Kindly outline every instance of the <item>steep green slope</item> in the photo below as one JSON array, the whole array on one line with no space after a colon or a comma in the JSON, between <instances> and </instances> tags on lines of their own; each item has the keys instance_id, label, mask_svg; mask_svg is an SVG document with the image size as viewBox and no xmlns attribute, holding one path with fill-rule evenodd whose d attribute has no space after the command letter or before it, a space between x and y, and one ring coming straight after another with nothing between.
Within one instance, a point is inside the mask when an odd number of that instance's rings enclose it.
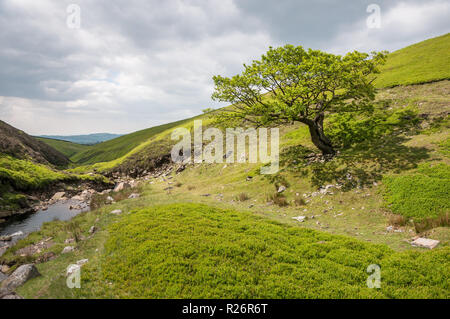
<instances>
[{"instance_id":1,"label":"steep green slope","mask_svg":"<svg viewBox=\"0 0 450 319\"><path fill-rule=\"evenodd\" d=\"M382 71L375 82L377 87L390 87L398 85L403 85L423 83L450 78L450 33L418 43L412 45L389 54L386 65L383 66Z\"/></svg>"},{"instance_id":2,"label":"steep green slope","mask_svg":"<svg viewBox=\"0 0 450 319\"><path fill-rule=\"evenodd\" d=\"M90 148L90 146L86 145L78 144L67 141L58 140L54 139L39 137L35 137L39 140L49 145L63 154L70 158L76 154L86 150Z\"/></svg>"},{"instance_id":3,"label":"steep green slope","mask_svg":"<svg viewBox=\"0 0 450 319\"><path fill-rule=\"evenodd\" d=\"M187 119L150 128L132 133L101 143L91 146L90 148L75 155L71 159L72 161L82 165L111 161L116 159L126 154L139 145L153 136L190 120L191 119Z\"/></svg>"}]
</instances>

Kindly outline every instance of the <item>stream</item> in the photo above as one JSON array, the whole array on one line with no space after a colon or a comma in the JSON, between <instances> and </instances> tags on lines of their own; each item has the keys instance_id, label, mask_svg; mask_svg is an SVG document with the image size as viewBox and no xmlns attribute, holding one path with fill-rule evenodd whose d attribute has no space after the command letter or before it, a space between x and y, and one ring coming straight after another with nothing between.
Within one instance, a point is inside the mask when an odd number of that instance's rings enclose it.
<instances>
[{"instance_id":1,"label":"stream","mask_svg":"<svg viewBox=\"0 0 450 319\"><path fill-rule=\"evenodd\" d=\"M62 202L57 202L48 206L48 210L40 210L36 212L11 218L10 220L0 226L0 236L5 236L14 235L11 241L0 241L0 256L5 252L7 248L12 246L19 240L25 237L30 233L41 229L43 223L57 220L64 221L69 220L80 213L89 210L89 206L82 209L70 209L70 206L76 206L81 203L80 201L70 200Z\"/></svg>"}]
</instances>

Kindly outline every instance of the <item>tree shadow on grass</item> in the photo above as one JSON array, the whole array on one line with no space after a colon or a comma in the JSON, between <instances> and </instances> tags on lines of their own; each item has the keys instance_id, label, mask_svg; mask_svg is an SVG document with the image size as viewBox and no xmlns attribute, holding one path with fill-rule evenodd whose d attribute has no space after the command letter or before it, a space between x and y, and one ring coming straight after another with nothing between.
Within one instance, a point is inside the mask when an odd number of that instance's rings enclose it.
<instances>
[{"instance_id":1,"label":"tree shadow on grass","mask_svg":"<svg viewBox=\"0 0 450 319\"><path fill-rule=\"evenodd\" d=\"M396 135L392 135L370 140L359 144L351 148L345 149L332 159L327 161L319 156L314 156L313 150L300 146L295 146L285 149L280 156L283 170L295 174L300 177L310 177L312 186L319 187L331 183L339 183L343 190L348 190L358 187L363 187L370 186L381 180L384 173L391 172L396 173L416 167L418 163L429 157L427 148L421 147L410 147L403 144L411 138L401 135Z\"/></svg>"}]
</instances>

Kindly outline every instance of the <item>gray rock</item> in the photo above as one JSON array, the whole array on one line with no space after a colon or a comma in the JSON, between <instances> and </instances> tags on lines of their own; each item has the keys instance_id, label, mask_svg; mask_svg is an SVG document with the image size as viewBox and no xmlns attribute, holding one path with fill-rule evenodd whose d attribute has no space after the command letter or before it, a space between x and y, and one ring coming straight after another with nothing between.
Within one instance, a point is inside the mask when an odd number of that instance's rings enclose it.
<instances>
[{"instance_id":1,"label":"gray rock","mask_svg":"<svg viewBox=\"0 0 450 319\"><path fill-rule=\"evenodd\" d=\"M110 196L109 195L106 199L106 202L109 203L114 203L114 199Z\"/></svg>"},{"instance_id":2,"label":"gray rock","mask_svg":"<svg viewBox=\"0 0 450 319\"><path fill-rule=\"evenodd\" d=\"M8 278L9 277L1 272L0 273L0 283L4 281L4 280Z\"/></svg>"},{"instance_id":3,"label":"gray rock","mask_svg":"<svg viewBox=\"0 0 450 319\"><path fill-rule=\"evenodd\" d=\"M75 248L72 246L67 246L63 249L62 254L68 253L74 251Z\"/></svg>"},{"instance_id":4,"label":"gray rock","mask_svg":"<svg viewBox=\"0 0 450 319\"><path fill-rule=\"evenodd\" d=\"M110 212L111 214L120 215L122 212L122 210L116 209L118 210L114 210Z\"/></svg>"},{"instance_id":5,"label":"gray rock","mask_svg":"<svg viewBox=\"0 0 450 319\"><path fill-rule=\"evenodd\" d=\"M113 191L116 192L118 192L125 189L130 188L131 188L131 185L127 183L123 182L119 182L121 183L118 183L115 187Z\"/></svg>"},{"instance_id":6,"label":"gray rock","mask_svg":"<svg viewBox=\"0 0 450 319\"><path fill-rule=\"evenodd\" d=\"M91 227L89 230L89 234L94 234L92 233L96 232L97 228L98 227L92 226Z\"/></svg>"},{"instance_id":7,"label":"gray rock","mask_svg":"<svg viewBox=\"0 0 450 319\"><path fill-rule=\"evenodd\" d=\"M304 222L306 218L306 216L295 216L297 217L293 217L291 218L300 222Z\"/></svg>"},{"instance_id":8,"label":"gray rock","mask_svg":"<svg viewBox=\"0 0 450 319\"><path fill-rule=\"evenodd\" d=\"M431 239L423 238L418 238L411 242L411 245L418 247L422 247L432 249L436 247L440 242L441 241Z\"/></svg>"},{"instance_id":9,"label":"gray rock","mask_svg":"<svg viewBox=\"0 0 450 319\"><path fill-rule=\"evenodd\" d=\"M140 196L140 194L134 193L133 193L127 198L132 199L139 198Z\"/></svg>"},{"instance_id":10,"label":"gray rock","mask_svg":"<svg viewBox=\"0 0 450 319\"><path fill-rule=\"evenodd\" d=\"M278 188L278 193L280 193L286 190L286 187L282 185Z\"/></svg>"},{"instance_id":11,"label":"gray rock","mask_svg":"<svg viewBox=\"0 0 450 319\"><path fill-rule=\"evenodd\" d=\"M65 192L59 192L55 193L51 199L53 201L57 201L63 199L65 195Z\"/></svg>"},{"instance_id":12,"label":"gray rock","mask_svg":"<svg viewBox=\"0 0 450 319\"><path fill-rule=\"evenodd\" d=\"M14 290L18 287L22 285L29 280L36 277L40 276L40 274L34 264L27 264L19 267L6 279L2 282L1 288L4 288L10 290Z\"/></svg>"}]
</instances>

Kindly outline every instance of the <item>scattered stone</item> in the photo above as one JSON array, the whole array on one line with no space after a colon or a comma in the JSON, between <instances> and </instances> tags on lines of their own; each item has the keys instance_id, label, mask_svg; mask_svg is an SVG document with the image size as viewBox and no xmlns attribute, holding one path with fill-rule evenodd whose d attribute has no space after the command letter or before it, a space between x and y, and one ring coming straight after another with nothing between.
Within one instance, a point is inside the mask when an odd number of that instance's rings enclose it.
<instances>
[{"instance_id":1,"label":"scattered stone","mask_svg":"<svg viewBox=\"0 0 450 319\"><path fill-rule=\"evenodd\" d=\"M40 276L40 274L36 268L34 264L27 264L19 267L6 279L2 282L1 287L1 288L5 288L9 290L13 290L22 285L29 280L36 277Z\"/></svg>"},{"instance_id":2,"label":"scattered stone","mask_svg":"<svg viewBox=\"0 0 450 319\"><path fill-rule=\"evenodd\" d=\"M0 299L23 299L22 297L18 295L14 292L4 288L0 288Z\"/></svg>"},{"instance_id":3,"label":"scattered stone","mask_svg":"<svg viewBox=\"0 0 450 319\"><path fill-rule=\"evenodd\" d=\"M140 196L141 195L137 193L134 193L130 194L128 198L131 199L139 198Z\"/></svg>"},{"instance_id":4,"label":"scattered stone","mask_svg":"<svg viewBox=\"0 0 450 319\"><path fill-rule=\"evenodd\" d=\"M286 190L286 187L282 185L278 188L278 193L281 193Z\"/></svg>"},{"instance_id":5,"label":"scattered stone","mask_svg":"<svg viewBox=\"0 0 450 319\"><path fill-rule=\"evenodd\" d=\"M10 235L6 235L8 236L0 236L0 241L10 241L12 240L12 236Z\"/></svg>"},{"instance_id":6,"label":"scattered stone","mask_svg":"<svg viewBox=\"0 0 450 319\"><path fill-rule=\"evenodd\" d=\"M436 247L440 242L441 241L431 239L423 238L418 238L414 240L411 243L412 246L421 247L432 249Z\"/></svg>"},{"instance_id":7,"label":"scattered stone","mask_svg":"<svg viewBox=\"0 0 450 319\"><path fill-rule=\"evenodd\" d=\"M295 217L293 217L291 218L300 222L304 222L306 218L306 216L299 216Z\"/></svg>"},{"instance_id":8,"label":"scattered stone","mask_svg":"<svg viewBox=\"0 0 450 319\"><path fill-rule=\"evenodd\" d=\"M73 238L69 238L65 240L64 243L67 244L74 243L75 241L75 239Z\"/></svg>"},{"instance_id":9,"label":"scattered stone","mask_svg":"<svg viewBox=\"0 0 450 319\"><path fill-rule=\"evenodd\" d=\"M114 199L110 196L109 195L106 199L106 203L110 204L113 203L114 203Z\"/></svg>"},{"instance_id":10,"label":"scattered stone","mask_svg":"<svg viewBox=\"0 0 450 319\"><path fill-rule=\"evenodd\" d=\"M19 232L16 232L10 235L9 236L13 237L25 235L24 234L22 231L17 231Z\"/></svg>"},{"instance_id":11,"label":"scattered stone","mask_svg":"<svg viewBox=\"0 0 450 319\"><path fill-rule=\"evenodd\" d=\"M8 278L9 277L1 272L0 273L0 283L4 281L4 280Z\"/></svg>"},{"instance_id":12,"label":"scattered stone","mask_svg":"<svg viewBox=\"0 0 450 319\"><path fill-rule=\"evenodd\" d=\"M51 199L52 201L56 201L61 200L63 199L66 193L64 192L58 192L56 193L55 193Z\"/></svg>"},{"instance_id":13,"label":"scattered stone","mask_svg":"<svg viewBox=\"0 0 450 319\"><path fill-rule=\"evenodd\" d=\"M177 173L179 173L185 170L186 166L185 165L181 165L177 167L176 172Z\"/></svg>"},{"instance_id":14,"label":"scattered stone","mask_svg":"<svg viewBox=\"0 0 450 319\"><path fill-rule=\"evenodd\" d=\"M67 246L62 250L62 254L64 254L74 251L75 247L71 246Z\"/></svg>"},{"instance_id":15,"label":"scattered stone","mask_svg":"<svg viewBox=\"0 0 450 319\"><path fill-rule=\"evenodd\" d=\"M68 276L72 274L80 269L80 266L76 264L72 264L68 266L66 270L66 276Z\"/></svg>"},{"instance_id":16,"label":"scattered stone","mask_svg":"<svg viewBox=\"0 0 450 319\"><path fill-rule=\"evenodd\" d=\"M115 187L113 191L116 192L122 191L122 190L126 189L131 188L131 185L127 183L123 182L119 182L121 183L118 183Z\"/></svg>"},{"instance_id":17,"label":"scattered stone","mask_svg":"<svg viewBox=\"0 0 450 319\"><path fill-rule=\"evenodd\" d=\"M92 234L96 232L97 231L97 227L95 226L91 226L91 228L89 230L89 234Z\"/></svg>"},{"instance_id":18,"label":"scattered stone","mask_svg":"<svg viewBox=\"0 0 450 319\"><path fill-rule=\"evenodd\" d=\"M77 265L82 266L88 262L90 260L86 259L82 259L82 260L77 261Z\"/></svg>"},{"instance_id":19,"label":"scattered stone","mask_svg":"<svg viewBox=\"0 0 450 319\"><path fill-rule=\"evenodd\" d=\"M41 251L42 251L49 248L53 246L54 244L55 243L51 242L52 237L51 237L34 244L30 245L17 250L14 255L18 255L23 257L28 256L30 256L41 253Z\"/></svg>"},{"instance_id":20,"label":"scattered stone","mask_svg":"<svg viewBox=\"0 0 450 319\"><path fill-rule=\"evenodd\" d=\"M207 197L211 195L212 194L206 193L208 194L203 194L199 195L202 196Z\"/></svg>"},{"instance_id":21,"label":"scattered stone","mask_svg":"<svg viewBox=\"0 0 450 319\"><path fill-rule=\"evenodd\" d=\"M392 232L393 230L393 226L389 226L387 227L386 228L387 233L388 232Z\"/></svg>"},{"instance_id":22,"label":"scattered stone","mask_svg":"<svg viewBox=\"0 0 450 319\"><path fill-rule=\"evenodd\" d=\"M35 262L38 263L43 263L51 260L55 258L56 258L56 254L53 252L47 252L37 258Z\"/></svg>"},{"instance_id":23,"label":"scattered stone","mask_svg":"<svg viewBox=\"0 0 450 319\"><path fill-rule=\"evenodd\" d=\"M114 210L110 212L111 214L120 215L122 212L122 210L118 209L116 210Z\"/></svg>"},{"instance_id":24,"label":"scattered stone","mask_svg":"<svg viewBox=\"0 0 450 319\"><path fill-rule=\"evenodd\" d=\"M246 181L251 181L253 177L251 176L247 176L246 179Z\"/></svg>"},{"instance_id":25,"label":"scattered stone","mask_svg":"<svg viewBox=\"0 0 450 319\"><path fill-rule=\"evenodd\" d=\"M1 270L2 273L7 273L9 271L10 267L7 265L2 265Z\"/></svg>"}]
</instances>

